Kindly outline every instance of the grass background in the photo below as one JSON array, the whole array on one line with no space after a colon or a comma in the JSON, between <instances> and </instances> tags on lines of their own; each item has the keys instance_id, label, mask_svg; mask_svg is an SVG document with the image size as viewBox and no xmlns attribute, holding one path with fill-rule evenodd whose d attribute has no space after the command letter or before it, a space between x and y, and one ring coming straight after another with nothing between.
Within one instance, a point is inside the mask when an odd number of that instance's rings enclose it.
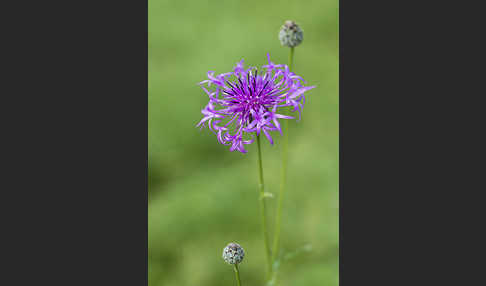
<instances>
[{"instance_id":1,"label":"grass background","mask_svg":"<svg viewBox=\"0 0 486 286\"><path fill-rule=\"evenodd\" d=\"M200 111L209 99L196 83L204 79L209 69L220 73L228 71L243 57L246 65L260 66L266 63L266 54L270 52L273 62L287 64L289 48L281 47L278 38L279 28L287 18L294 20L304 29L304 41L295 51L294 71L316 88L306 93L307 99L301 122L290 121L289 181L282 223L282 250L290 252L309 243L313 250L296 256L281 266L281 285L338 285L338 91L338 0L302 1L211 1L149 0L149 163L149 286L170 285L178 286L191 285L235 285L233 269L221 259L222 250L228 242L236 241L244 247L246 255L240 268L243 285L263 285L265 259L259 217L258 201L256 144L247 145L248 154L229 152L228 148L218 143L216 137L206 129L200 131L195 126L202 117ZM280 135L274 132L275 146L263 141L263 161L267 191L277 194L279 178ZM273 225L276 198L269 201L269 224Z\"/></svg>"}]
</instances>

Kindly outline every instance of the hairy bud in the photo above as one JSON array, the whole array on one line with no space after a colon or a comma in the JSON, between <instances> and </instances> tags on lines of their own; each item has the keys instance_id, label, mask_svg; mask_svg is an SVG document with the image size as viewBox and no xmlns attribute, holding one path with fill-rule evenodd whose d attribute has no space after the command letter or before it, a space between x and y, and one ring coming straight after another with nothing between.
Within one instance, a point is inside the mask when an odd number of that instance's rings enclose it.
<instances>
[{"instance_id":1,"label":"hairy bud","mask_svg":"<svg viewBox=\"0 0 486 286\"><path fill-rule=\"evenodd\" d=\"M283 46L294 47L300 44L303 40L303 32L301 28L294 22L289 20L287 20L281 28L280 32L279 33L279 39L281 43Z\"/></svg>"},{"instance_id":2,"label":"hairy bud","mask_svg":"<svg viewBox=\"0 0 486 286\"><path fill-rule=\"evenodd\" d=\"M236 264L241 263L244 257L244 251L242 247L239 244L235 243L230 243L224 248L222 258L229 264Z\"/></svg>"}]
</instances>

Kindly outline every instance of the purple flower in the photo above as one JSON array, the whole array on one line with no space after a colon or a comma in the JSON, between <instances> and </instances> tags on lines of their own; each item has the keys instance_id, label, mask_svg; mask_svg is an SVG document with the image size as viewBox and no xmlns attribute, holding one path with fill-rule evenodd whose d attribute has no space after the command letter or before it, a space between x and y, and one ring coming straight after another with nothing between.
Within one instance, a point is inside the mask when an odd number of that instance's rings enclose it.
<instances>
[{"instance_id":1,"label":"purple flower","mask_svg":"<svg viewBox=\"0 0 486 286\"><path fill-rule=\"evenodd\" d=\"M209 102L202 111L203 117L197 126L203 128L207 122L210 130L217 135L218 140L221 144L231 146L230 151L238 150L243 153L247 152L244 148L244 144L251 144L254 140L253 133L259 135L262 131L272 145L274 143L269 131L278 131L282 134L278 119L293 119L293 117L277 113L279 107L291 106L291 112L299 111L299 118L305 102L304 92L316 86L303 86L306 82L299 76L289 71L288 66L284 65L277 65L270 61L270 55L268 55L268 65L264 65L260 71L254 66L244 70L243 59L237 64L232 72L216 75L211 70L207 74L208 79L199 83L209 97Z\"/></svg>"}]
</instances>

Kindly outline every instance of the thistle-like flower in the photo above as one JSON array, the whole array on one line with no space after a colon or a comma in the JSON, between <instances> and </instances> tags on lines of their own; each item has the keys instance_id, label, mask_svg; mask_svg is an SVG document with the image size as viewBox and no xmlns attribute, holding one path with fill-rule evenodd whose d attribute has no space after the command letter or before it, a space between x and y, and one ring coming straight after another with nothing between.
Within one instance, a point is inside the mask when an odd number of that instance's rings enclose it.
<instances>
[{"instance_id":1,"label":"thistle-like flower","mask_svg":"<svg viewBox=\"0 0 486 286\"><path fill-rule=\"evenodd\" d=\"M293 119L293 117L276 113L280 107L293 106L292 112L298 111L300 121L300 114L305 102L304 92L316 86L304 86L305 82L301 77L290 71L287 65L275 64L270 60L270 55L268 55L268 65L264 65L260 71L254 67L244 68L242 59L231 72L215 75L213 70L207 73L208 79L200 82L201 87L209 97L209 102L201 112L204 116L197 126L204 127L207 121L210 130L217 135L218 141L224 145L231 145L230 151L238 150L243 153L247 152L244 148L244 144L251 144L254 140L254 132L259 136L262 131L272 145L273 141L269 131L278 131L282 134L278 119Z\"/></svg>"},{"instance_id":2,"label":"thistle-like flower","mask_svg":"<svg viewBox=\"0 0 486 286\"><path fill-rule=\"evenodd\" d=\"M300 44L303 40L303 32L301 28L294 22L289 20L287 20L281 28L280 32L279 33L279 39L281 43L283 46L294 47Z\"/></svg>"},{"instance_id":3,"label":"thistle-like flower","mask_svg":"<svg viewBox=\"0 0 486 286\"><path fill-rule=\"evenodd\" d=\"M239 244L235 243L230 243L224 248L222 256L225 261L229 264L237 264L241 263L243 259L245 254L243 249Z\"/></svg>"}]
</instances>

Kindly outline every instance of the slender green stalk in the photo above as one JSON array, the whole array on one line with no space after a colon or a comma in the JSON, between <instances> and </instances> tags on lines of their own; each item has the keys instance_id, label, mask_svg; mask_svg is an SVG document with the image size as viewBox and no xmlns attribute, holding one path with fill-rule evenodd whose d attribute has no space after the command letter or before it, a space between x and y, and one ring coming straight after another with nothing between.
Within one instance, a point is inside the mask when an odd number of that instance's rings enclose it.
<instances>
[{"instance_id":1,"label":"slender green stalk","mask_svg":"<svg viewBox=\"0 0 486 286\"><path fill-rule=\"evenodd\" d=\"M288 159L288 135L289 131L288 124L288 120L283 120L283 140L281 156L282 156L281 175L280 187L278 203L276 218L275 231L273 247L273 254L272 263L278 258L279 252L280 237L281 223L281 217L284 193L286 186L287 165ZM289 71L293 70L292 69L294 51L294 47L291 46L289 56Z\"/></svg>"},{"instance_id":2,"label":"slender green stalk","mask_svg":"<svg viewBox=\"0 0 486 286\"><path fill-rule=\"evenodd\" d=\"M238 264L234 264L234 269L236 277L237 282L237 286L241 286L240 275L239 276Z\"/></svg>"},{"instance_id":3,"label":"slender green stalk","mask_svg":"<svg viewBox=\"0 0 486 286\"><path fill-rule=\"evenodd\" d=\"M294 51L294 47L290 47L289 60L289 71L292 71L293 59Z\"/></svg>"},{"instance_id":4,"label":"slender green stalk","mask_svg":"<svg viewBox=\"0 0 486 286\"><path fill-rule=\"evenodd\" d=\"M272 259L269 241L267 228L266 223L265 207L264 190L264 183L263 172L262 159L261 150L260 137L261 136L257 135L258 157L259 177L259 181L260 199L259 197L261 208L260 206L261 211L262 227L263 232L265 249L266 253L267 265L267 275L270 279L272 270L272 263L271 259Z\"/></svg>"}]
</instances>

